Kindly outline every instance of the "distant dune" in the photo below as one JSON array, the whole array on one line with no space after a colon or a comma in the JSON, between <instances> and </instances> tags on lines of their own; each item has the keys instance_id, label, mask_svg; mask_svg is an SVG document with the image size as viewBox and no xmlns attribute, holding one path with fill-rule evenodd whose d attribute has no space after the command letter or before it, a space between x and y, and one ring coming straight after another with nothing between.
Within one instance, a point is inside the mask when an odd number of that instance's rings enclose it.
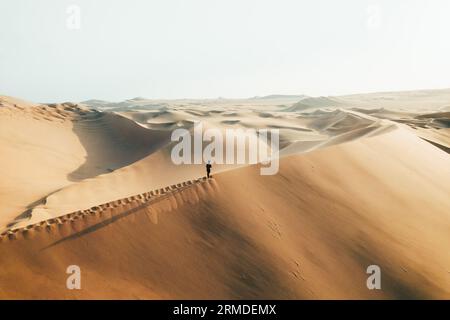
<instances>
[{"instance_id":1,"label":"distant dune","mask_svg":"<svg viewBox=\"0 0 450 320\"><path fill-rule=\"evenodd\" d=\"M83 298L123 298L178 299L193 298L302 299L381 298L385 299L422 298L450 298L450 256L446 253L450 245L450 141L448 105L449 90L401 93L385 93L339 97L272 96L258 99L164 100L132 99L117 103L93 100L82 103L35 104L8 97L0 97L0 266L0 298L46 299ZM243 129L276 128L280 130L281 161L279 174L261 177L258 165L213 165L213 179L200 179L204 174L203 165L174 165L170 158L172 131L177 128L192 130L198 120L207 128L239 128ZM78 264L82 270L82 290L66 290L67 265ZM366 268L374 263L382 268L383 290L368 290Z\"/></svg>"},{"instance_id":2,"label":"distant dune","mask_svg":"<svg viewBox=\"0 0 450 320\"><path fill-rule=\"evenodd\" d=\"M343 102L336 98L328 97L320 97L314 98L308 97L301 100L295 104L285 109L285 111L291 112L300 111L304 111L309 109L332 108L336 108L344 106L348 107L352 105L347 103L347 105Z\"/></svg>"}]
</instances>

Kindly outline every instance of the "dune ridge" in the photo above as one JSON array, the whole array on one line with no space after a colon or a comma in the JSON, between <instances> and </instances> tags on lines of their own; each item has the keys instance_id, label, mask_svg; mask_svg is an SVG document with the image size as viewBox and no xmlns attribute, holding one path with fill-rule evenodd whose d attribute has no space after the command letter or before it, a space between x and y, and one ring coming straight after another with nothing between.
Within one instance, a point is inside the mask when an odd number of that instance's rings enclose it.
<instances>
[{"instance_id":1,"label":"dune ridge","mask_svg":"<svg viewBox=\"0 0 450 320\"><path fill-rule=\"evenodd\" d=\"M0 241L4 239L12 240L17 239L20 234L25 235L28 231L43 228L51 229L54 224L60 225L72 222L77 219L82 219L92 215L97 215L101 216L105 214L105 211L111 211L110 214L112 214L114 209L118 208L120 210L122 205L129 205L132 209L147 206L155 201L163 199L169 194L182 191L188 187L193 186L199 183L206 181L206 177L195 180L190 180L179 183L140 194L106 203L103 203L85 210L80 210L38 222L34 224L29 224L25 227L11 228L0 234Z\"/></svg>"}]
</instances>

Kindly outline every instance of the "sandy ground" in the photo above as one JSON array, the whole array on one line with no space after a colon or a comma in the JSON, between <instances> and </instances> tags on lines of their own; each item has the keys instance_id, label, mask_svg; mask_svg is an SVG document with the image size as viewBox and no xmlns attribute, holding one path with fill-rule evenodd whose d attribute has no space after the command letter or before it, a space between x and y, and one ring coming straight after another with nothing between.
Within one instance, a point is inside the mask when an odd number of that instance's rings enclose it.
<instances>
[{"instance_id":1,"label":"sandy ground","mask_svg":"<svg viewBox=\"0 0 450 320\"><path fill-rule=\"evenodd\" d=\"M446 99L450 90L425 92L313 98L273 96L242 100L156 101L133 99L118 103L93 101L77 104L38 105L7 97L0 98L0 229L3 233L0 244L0 298L274 298L286 299L343 298L450 298L450 258L446 253L450 245L450 198L449 117ZM175 127L191 129L195 120L215 128L280 128L282 153L279 174L261 177L258 166L214 166L214 179L186 185L180 183L203 177L203 166L175 166L170 160L170 134ZM65 269L72 264L81 266L83 289L79 291L66 290ZM383 291L368 290L366 268L373 263L382 267ZM163 195L138 196L167 187Z\"/></svg>"}]
</instances>

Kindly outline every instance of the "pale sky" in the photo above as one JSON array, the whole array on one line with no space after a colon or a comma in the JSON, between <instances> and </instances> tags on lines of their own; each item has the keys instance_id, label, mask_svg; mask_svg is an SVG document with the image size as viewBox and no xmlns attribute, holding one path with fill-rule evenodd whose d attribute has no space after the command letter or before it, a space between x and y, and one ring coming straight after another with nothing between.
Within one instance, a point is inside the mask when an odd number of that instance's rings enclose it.
<instances>
[{"instance_id":1,"label":"pale sky","mask_svg":"<svg viewBox=\"0 0 450 320\"><path fill-rule=\"evenodd\" d=\"M6 0L0 2L0 95L14 96L37 102L76 101L95 99L117 101L140 96L150 98L205 98L226 97L233 98L280 94L334 95L379 91L437 88L450 88L450 0L181 0ZM78 6L80 13L78 20L77 11L72 5Z\"/></svg>"}]
</instances>

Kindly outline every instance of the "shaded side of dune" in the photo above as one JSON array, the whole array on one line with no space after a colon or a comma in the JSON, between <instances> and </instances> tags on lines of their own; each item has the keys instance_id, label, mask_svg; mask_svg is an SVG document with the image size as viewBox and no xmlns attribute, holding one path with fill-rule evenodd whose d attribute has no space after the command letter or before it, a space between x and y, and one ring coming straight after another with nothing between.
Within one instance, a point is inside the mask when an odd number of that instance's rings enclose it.
<instances>
[{"instance_id":1,"label":"shaded side of dune","mask_svg":"<svg viewBox=\"0 0 450 320\"><path fill-rule=\"evenodd\" d=\"M151 130L144 128L130 120L114 113L89 111L84 118L73 120L73 131L86 151L87 155L84 163L78 168L68 175L68 179L72 181L80 181L87 178L91 178L100 174L107 173L131 164L141 159L157 150L163 145L170 141L170 136L168 132L155 130Z\"/></svg>"}]
</instances>

